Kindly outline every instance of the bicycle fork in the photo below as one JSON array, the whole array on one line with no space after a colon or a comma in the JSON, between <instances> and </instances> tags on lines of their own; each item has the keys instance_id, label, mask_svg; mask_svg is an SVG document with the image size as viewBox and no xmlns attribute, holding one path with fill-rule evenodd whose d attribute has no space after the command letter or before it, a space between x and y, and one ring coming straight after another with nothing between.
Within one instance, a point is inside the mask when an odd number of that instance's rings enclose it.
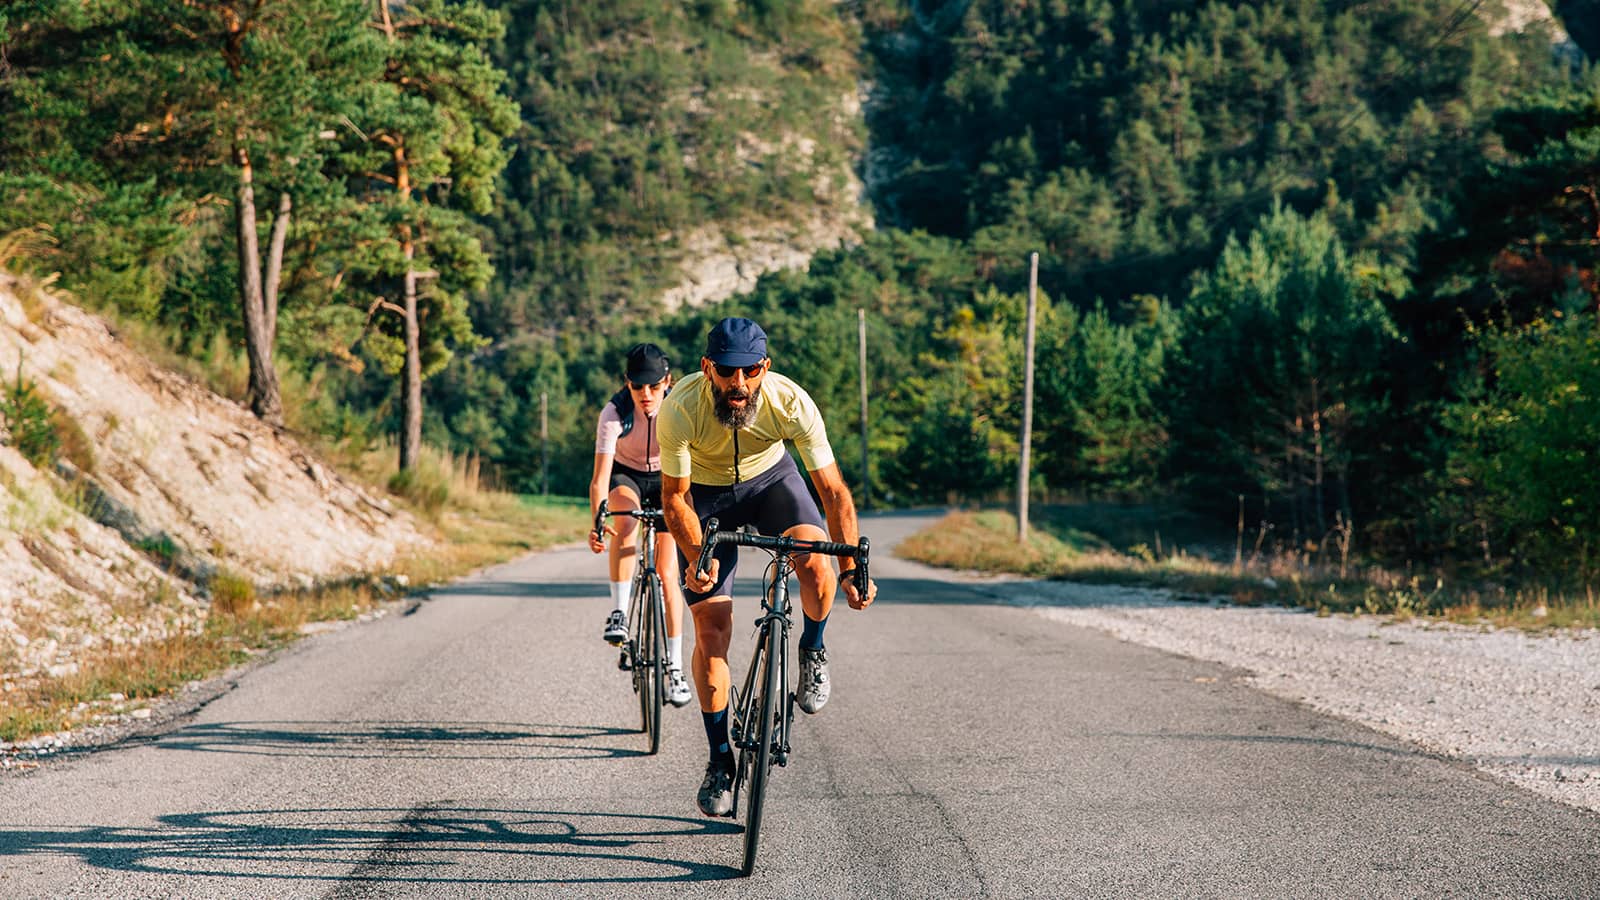
<instances>
[{"instance_id":1,"label":"bicycle fork","mask_svg":"<svg viewBox=\"0 0 1600 900\"><path fill-rule=\"evenodd\" d=\"M774 743L773 754L774 761L780 766L785 767L791 750L790 739L790 724L793 720L793 712L796 698L789 675L788 631L791 626L788 581L789 571L779 571L772 587L773 596L769 597L768 612L763 618L766 629L775 629L777 638L772 644L779 650L777 661L779 683L782 689L782 695L773 734Z\"/></svg>"}]
</instances>

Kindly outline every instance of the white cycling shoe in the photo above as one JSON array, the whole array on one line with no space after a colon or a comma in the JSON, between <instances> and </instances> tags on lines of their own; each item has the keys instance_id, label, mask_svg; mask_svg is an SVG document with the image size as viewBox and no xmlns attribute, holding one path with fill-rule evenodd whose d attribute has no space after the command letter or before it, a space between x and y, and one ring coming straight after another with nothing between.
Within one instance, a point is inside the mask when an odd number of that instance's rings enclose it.
<instances>
[{"instance_id":1,"label":"white cycling shoe","mask_svg":"<svg viewBox=\"0 0 1600 900\"><path fill-rule=\"evenodd\" d=\"M680 668L668 669L666 699L675 707L682 708L690 702L692 695L686 679Z\"/></svg>"}]
</instances>

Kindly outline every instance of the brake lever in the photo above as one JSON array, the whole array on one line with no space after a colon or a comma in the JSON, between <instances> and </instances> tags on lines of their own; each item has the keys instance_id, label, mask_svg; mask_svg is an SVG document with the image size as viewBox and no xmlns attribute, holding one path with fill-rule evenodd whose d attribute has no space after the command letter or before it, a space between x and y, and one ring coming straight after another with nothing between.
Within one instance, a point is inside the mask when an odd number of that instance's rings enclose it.
<instances>
[{"instance_id":1,"label":"brake lever","mask_svg":"<svg viewBox=\"0 0 1600 900\"><path fill-rule=\"evenodd\" d=\"M703 538L701 552L696 565L696 577L701 578L708 576L713 551L720 538L718 530L719 520L713 516L705 522L703 528Z\"/></svg>"}]
</instances>

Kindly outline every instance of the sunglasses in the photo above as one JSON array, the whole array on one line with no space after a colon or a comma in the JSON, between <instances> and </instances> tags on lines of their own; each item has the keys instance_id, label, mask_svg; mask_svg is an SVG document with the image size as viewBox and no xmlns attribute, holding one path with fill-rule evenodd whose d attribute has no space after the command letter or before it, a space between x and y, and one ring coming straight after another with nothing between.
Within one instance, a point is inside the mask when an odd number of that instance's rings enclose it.
<instances>
[{"instance_id":1,"label":"sunglasses","mask_svg":"<svg viewBox=\"0 0 1600 900\"><path fill-rule=\"evenodd\" d=\"M762 361L748 366L741 367L718 364L713 363L713 368L721 378L730 378L734 376L735 372L743 370L745 377L753 379L762 373L764 365Z\"/></svg>"}]
</instances>

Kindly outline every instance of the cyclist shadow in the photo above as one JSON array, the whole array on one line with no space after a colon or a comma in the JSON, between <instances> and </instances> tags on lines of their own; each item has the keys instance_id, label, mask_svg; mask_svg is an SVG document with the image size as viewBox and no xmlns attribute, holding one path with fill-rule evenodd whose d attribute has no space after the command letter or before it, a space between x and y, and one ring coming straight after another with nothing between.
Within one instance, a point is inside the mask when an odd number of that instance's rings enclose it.
<instances>
[{"instance_id":1,"label":"cyclist shadow","mask_svg":"<svg viewBox=\"0 0 1600 900\"><path fill-rule=\"evenodd\" d=\"M307 808L200 812L160 816L152 827L82 826L23 828L0 826L0 857L72 857L93 868L118 872L246 880L293 885L357 881L370 886L406 887L460 885L624 884L721 880L739 875L734 867L704 863L687 840L740 833L739 827L725 821L630 813L468 806L446 803L413 808Z\"/></svg>"},{"instance_id":2,"label":"cyclist shadow","mask_svg":"<svg viewBox=\"0 0 1600 900\"><path fill-rule=\"evenodd\" d=\"M609 738L638 737L636 730L590 726L488 722L420 722L400 721L340 722L296 721L239 721L196 724L137 741L170 751L309 758L362 759L496 760L533 761L631 758L646 755L643 750L612 745Z\"/></svg>"}]
</instances>

